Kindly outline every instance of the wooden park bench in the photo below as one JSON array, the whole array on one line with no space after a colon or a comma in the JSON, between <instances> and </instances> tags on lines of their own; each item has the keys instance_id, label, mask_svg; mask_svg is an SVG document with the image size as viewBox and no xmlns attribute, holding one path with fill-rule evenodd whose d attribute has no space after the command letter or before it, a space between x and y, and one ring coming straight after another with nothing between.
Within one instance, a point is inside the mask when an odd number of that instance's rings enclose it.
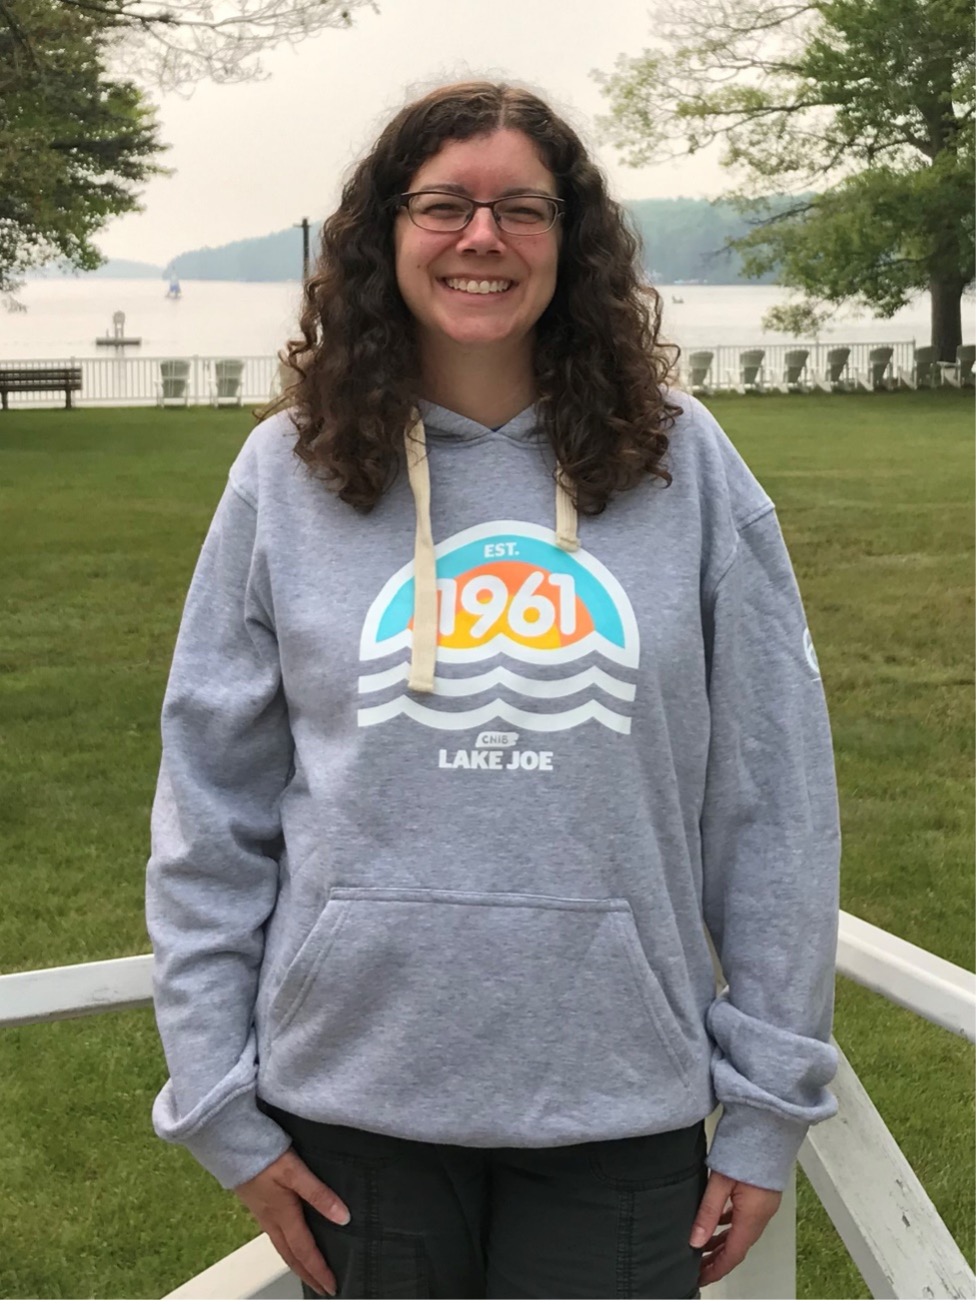
<instances>
[{"instance_id":1,"label":"wooden park bench","mask_svg":"<svg viewBox=\"0 0 980 1304\"><path fill-rule=\"evenodd\" d=\"M65 395L65 408L72 409L71 394L82 389L82 370L80 366L58 366L54 367L0 367L0 395L3 410L8 410L8 393L14 393L63 391Z\"/></svg>"}]
</instances>

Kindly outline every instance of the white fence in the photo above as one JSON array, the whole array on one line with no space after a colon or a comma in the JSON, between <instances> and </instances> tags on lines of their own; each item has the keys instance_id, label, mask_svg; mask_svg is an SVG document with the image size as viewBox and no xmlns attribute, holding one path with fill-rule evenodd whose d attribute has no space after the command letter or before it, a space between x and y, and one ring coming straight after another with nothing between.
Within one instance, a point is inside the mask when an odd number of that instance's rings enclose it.
<instances>
[{"instance_id":1,"label":"white fence","mask_svg":"<svg viewBox=\"0 0 980 1304\"><path fill-rule=\"evenodd\" d=\"M975 1299L974 1274L839 1047L840 1067L832 1087L839 1101L839 1113L809 1132L799 1160L875 1299ZM976 975L842 911L837 956L837 971L963 1038L975 1041ZM0 1028L147 1006L151 1003L151 956L141 956L0 976ZM171 1299L300 1299L300 1282L284 1266L267 1237L262 1234L170 1293ZM744 1263L703 1294L708 1299L796 1299L795 1189L789 1185L778 1212Z\"/></svg>"},{"instance_id":2,"label":"white fence","mask_svg":"<svg viewBox=\"0 0 980 1304\"><path fill-rule=\"evenodd\" d=\"M56 367L81 367L83 389L72 397L74 406L153 406L160 401L164 391L162 365L183 361L189 364L186 392L179 400L181 404L206 405L213 401L217 391L215 364L226 359L243 363L239 397L243 404L265 403L279 393L278 360L270 356L232 357L224 355L220 357L205 356L167 357L115 357L103 356L59 359L0 361L0 368L45 369ZM10 393L9 407L64 407L64 389L30 393ZM167 399L168 406L175 400Z\"/></svg>"},{"instance_id":3,"label":"white fence","mask_svg":"<svg viewBox=\"0 0 980 1304\"><path fill-rule=\"evenodd\" d=\"M245 405L263 404L279 394L278 359L268 356L232 357L200 356L169 357L101 356L95 357L2 361L0 367L22 368L81 367L82 391L73 396L73 403L80 406L151 406L159 402L164 391L162 366L184 361L189 365L188 384L179 401L201 406L212 402L216 393L215 364L220 361L236 361L244 363L239 397ZM678 365L679 381L686 388L690 378L690 358L693 353L711 352L712 360L707 382L709 389L737 387L741 376L741 354L754 347L765 353L758 374L758 387L764 390L778 387L784 376L788 352L808 351L801 378L802 388L810 388L827 374L829 350L851 350L843 377L852 384L871 375L870 350L890 347L893 352L887 380L912 369L916 347L915 340L887 345L841 342L700 346L683 349ZM10 393L9 407L64 407L64 392L54 390L36 393Z\"/></svg>"}]
</instances>

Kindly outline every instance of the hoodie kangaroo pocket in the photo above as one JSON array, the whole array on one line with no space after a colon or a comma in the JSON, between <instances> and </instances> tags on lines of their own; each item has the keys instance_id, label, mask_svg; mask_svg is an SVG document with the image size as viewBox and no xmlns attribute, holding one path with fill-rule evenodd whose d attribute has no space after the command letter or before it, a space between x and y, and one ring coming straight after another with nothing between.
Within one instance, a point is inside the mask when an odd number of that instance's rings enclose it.
<instances>
[{"instance_id":1,"label":"hoodie kangaroo pocket","mask_svg":"<svg viewBox=\"0 0 980 1304\"><path fill-rule=\"evenodd\" d=\"M348 902L331 895L316 922L288 967L269 1009L269 1020L273 1027L283 1031L289 1025L305 1001L327 958L333 941L347 911Z\"/></svg>"},{"instance_id":2,"label":"hoodie kangaroo pocket","mask_svg":"<svg viewBox=\"0 0 980 1304\"><path fill-rule=\"evenodd\" d=\"M260 1086L273 1101L302 1103L299 1112L402 1135L477 1145L534 1144L542 1136L577 1139L595 1135L597 1122L620 1117L627 1128L652 1130L675 1115L679 1096L687 1094L694 1056L641 946L630 905L625 899L578 899L507 893L342 887L333 889L326 907L289 967L269 1007L267 1052L260 1066Z\"/></svg>"}]
</instances>

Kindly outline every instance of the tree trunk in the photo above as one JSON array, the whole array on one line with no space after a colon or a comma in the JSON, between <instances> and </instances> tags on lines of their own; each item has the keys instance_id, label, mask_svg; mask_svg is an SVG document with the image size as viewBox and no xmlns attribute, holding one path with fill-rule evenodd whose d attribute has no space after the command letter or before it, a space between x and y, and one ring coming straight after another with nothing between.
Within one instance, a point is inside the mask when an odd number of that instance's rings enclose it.
<instances>
[{"instance_id":1,"label":"tree trunk","mask_svg":"<svg viewBox=\"0 0 980 1304\"><path fill-rule=\"evenodd\" d=\"M962 282L958 279L953 281L933 276L930 280L931 312L931 344L935 348L937 361L956 361L956 349L962 342L961 308Z\"/></svg>"}]
</instances>

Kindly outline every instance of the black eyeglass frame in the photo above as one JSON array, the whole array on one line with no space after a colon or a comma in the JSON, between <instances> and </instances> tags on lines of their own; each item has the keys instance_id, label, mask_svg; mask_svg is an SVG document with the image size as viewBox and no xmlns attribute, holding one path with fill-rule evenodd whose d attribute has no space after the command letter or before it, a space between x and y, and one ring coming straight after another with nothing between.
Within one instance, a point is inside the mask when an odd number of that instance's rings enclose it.
<instances>
[{"instance_id":1,"label":"black eyeglass frame","mask_svg":"<svg viewBox=\"0 0 980 1304\"><path fill-rule=\"evenodd\" d=\"M398 196L395 202L396 208L404 208L411 221L421 229L433 233L438 233L436 228L419 226L411 212L408 201L420 195L438 195L462 201L471 206L470 214L459 228L444 229L448 233L456 234L466 229L475 216L477 209L485 207L490 209L496 225L506 236L515 235L521 237L530 237L545 234L552 230L563 216L566 201L557 197L533 193L503 196L493 201L477 201L454 192L434 190L424 190L416 192L406 192ZM503 228L496 209L496 205L507 203L522 198L544 200L556 207L553 221L543 230L531 232L508 231Z\"/></svg>"}]
</instances>

